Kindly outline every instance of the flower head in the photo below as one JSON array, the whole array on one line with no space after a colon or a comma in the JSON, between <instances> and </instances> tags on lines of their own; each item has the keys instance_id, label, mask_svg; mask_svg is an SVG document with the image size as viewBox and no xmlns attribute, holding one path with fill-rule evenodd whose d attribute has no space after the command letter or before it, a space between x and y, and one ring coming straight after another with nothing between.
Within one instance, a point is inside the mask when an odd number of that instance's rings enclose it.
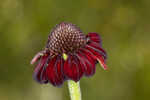
<instances>
[{"instance_id":1,"label":"flower head","mask_svg":"<svg viewBox=\"0 0 150 100\"><path fill-rule=\"evenodd\" d=\"M57 86L62 85L65 80L73 80L76 82L80 80L82 76L92 76L95 72L96 69L95 66L98 61L104 69L107 69L105 62L106 58L106 53L102 48L101 40L99 35L96 33L89 33L85 36L82 31L75 25L70 23L63 22L59 24L51 31L51 32L48 38L48 40L45 49L37 53L33 59L32 58L31 64L32 64L38 61L38 63L35 68L33 76L35 80L36 80L40 83L48 83L48 82L55 86Z\"/></svg>"}]
</instances>

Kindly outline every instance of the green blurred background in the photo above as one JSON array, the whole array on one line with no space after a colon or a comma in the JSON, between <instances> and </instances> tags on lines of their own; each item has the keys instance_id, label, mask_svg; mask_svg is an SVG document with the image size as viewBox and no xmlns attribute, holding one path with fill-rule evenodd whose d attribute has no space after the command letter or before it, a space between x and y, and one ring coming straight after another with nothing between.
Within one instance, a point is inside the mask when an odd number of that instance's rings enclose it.
<instances>
[{"instance_id":1,"label":"green blurred background","mask_svg":"<svg viewBox=\"0 0 150 100\"><path fill-rule=\"evenodd\" d=\"M93 32L97 32L101 35L103 42L103 46L108 54L108 58L107 63L110 70L104 71L97 63L97 69L96 73L93 77L89 78L82 78L81 81L82 96L83 100L149 100L150 96L150 27L150 0L0 0L0 100L69 100L68 90L66 81L62 88L55 88L49 84L45 85L41 85L35 82L32 78L32 74L34 67L30 65L30 61L34 55L44 47L47 40L48 35L51 29L57 24L63 21L71 22L79 26L84 33Z\"/></svg>"}]
</instances>

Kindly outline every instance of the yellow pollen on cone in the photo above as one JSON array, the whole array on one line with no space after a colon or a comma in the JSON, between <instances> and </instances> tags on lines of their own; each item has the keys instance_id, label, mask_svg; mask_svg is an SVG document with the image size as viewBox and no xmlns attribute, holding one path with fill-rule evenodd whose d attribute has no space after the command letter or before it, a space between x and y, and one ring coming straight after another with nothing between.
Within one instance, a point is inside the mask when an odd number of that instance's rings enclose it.
<instances>
[{"instance_id":1,"label":"yellow pollen on cone","mask_svg":"<svg viewBox=\"0 0 150 100\"><path fill-rule=\"evenodd\" d=\"M67 60L68 57L67 54L63 53L63 59L66 60Z\"/></svg>"}]
</instances>

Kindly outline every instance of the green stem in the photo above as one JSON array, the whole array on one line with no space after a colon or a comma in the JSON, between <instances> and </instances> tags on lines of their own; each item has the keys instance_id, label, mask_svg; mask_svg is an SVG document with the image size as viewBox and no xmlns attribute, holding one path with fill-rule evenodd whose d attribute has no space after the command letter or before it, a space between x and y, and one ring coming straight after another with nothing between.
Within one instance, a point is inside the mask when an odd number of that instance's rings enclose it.
<instances>
[{"instance_id":1,"label":"green stem","mask_svg":"<svg viewBox=\"0 0 150 100\"><path fill-rule=\"evenodd\" d=\"M70 94L71 100L81 100L81 94L80 87L80 83L78 81L77 83L71 80L68 81L68 86Z\"/></svg>"}]
</instances>

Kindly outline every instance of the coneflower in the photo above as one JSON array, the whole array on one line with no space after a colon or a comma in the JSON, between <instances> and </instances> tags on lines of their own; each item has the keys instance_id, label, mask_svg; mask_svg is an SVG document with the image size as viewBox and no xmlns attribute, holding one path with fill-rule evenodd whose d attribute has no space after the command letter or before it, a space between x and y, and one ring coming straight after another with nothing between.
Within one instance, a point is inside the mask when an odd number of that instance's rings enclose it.
<instances>
[{"instance_id":1,"label":"coneflower","mask_svg":"<svg viewBox=\"0 0 150 100\"><path fill-rule=\"evenodd\" d=\"M76 82L80 80L82 76L91 76L95 73L96 69L96 65L98 61L104 69L107 69L105 62L106 58L106 53L102 47L101 40L99 34L95 33L88 33L86 36L76 25L69 23L63 22L59 24L54 28L53 28L49 36L48 35L48 40L45 49L36 54L34 58L32 59L31 64L32 64L38 61L38 63L35 68L33 76L35 80L36 80L40 83L50 83L55 86L59 86L62 85L65 80L72 80Z\"/></svg>"}]
</instances>

